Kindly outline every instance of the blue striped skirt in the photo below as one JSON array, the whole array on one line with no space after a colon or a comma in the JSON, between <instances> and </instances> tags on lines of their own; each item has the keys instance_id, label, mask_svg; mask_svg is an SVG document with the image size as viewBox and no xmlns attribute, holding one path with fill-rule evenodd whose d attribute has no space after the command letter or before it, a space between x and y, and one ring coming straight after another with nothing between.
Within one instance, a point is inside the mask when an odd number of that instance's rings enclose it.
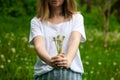
<instances>
[{"instance_id":1,"label":"blue striped skirt","mask_svg":"<svg viewBox=\"0 0 120 80\"><path fill-rule=\"evenodd\" d=\"M58 68L60 69L54 69L51 71L39 76L35 76L35 78L34 76L35 80L82 80L82 75L79 73L71 71L73 70L62 68Z\"/></svg>"}]
</instances>

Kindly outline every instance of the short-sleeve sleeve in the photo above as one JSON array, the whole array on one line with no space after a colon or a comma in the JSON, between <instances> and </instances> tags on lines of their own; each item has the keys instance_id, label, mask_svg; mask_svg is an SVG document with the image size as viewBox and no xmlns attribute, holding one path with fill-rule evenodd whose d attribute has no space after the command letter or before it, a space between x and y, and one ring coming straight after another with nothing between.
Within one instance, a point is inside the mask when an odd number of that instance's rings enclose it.
<instances>
[{"instance_id":1,"label":"short-sleeve sleeve","mask_svg":"<svg viewBox=\"0 0 120 80\"><path fill-rule=\"evenodd\" d=\"M73 24L72 31L76 31L80 32L81 36L82 34L81 42L87 41L86 40L86 38L84 26L84 20L82 15L78 13L79 14L75 14L73 17Z\"/></svg>"},{"instance_id":2,"label":"short-sleeve sleeve","mask_svg":"<svg viewBox=\"0 0 120 80\"><path fill-rule=\"evenodd\" d=\"M37 18L33 18L30 23L30 29L29 42L31 44L33 44L33 40L36 36L40 35L43 36L41 27L40 22Z\"/></svg>"}]
</instances>

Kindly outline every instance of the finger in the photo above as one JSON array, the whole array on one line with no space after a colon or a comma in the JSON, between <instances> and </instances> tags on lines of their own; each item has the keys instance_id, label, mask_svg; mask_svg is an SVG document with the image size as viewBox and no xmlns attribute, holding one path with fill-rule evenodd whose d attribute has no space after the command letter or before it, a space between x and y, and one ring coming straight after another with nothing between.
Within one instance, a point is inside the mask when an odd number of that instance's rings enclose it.
<instances>
[{"instance_id":1,"label":"finger","mask_svg":"<svg viewBox=\"0 0 120 80\"><path fill-rule=\"evenodd\" d=\"M51 58L51 62L54 62L59 60L59 56L56 56Z\"/></svg>"},{"instance_id":2,"label":"finger","mask_svg":"<svg viewBox=\"0 0 120 80\"><path fill-rule=\"evenodd\" d=\"M60 67L66 67L68 65L65 63L61 63L56 66Z\"/></svg>"},{"instance_id":3,"label":"finger","mask_svg":"<svg viewBox=\"0 0 120 80\"><path fill-rule=\"evenodd\" d=\"M59 62L54 63L59 67L63 67L68 68L68 61L66 57L65 57Z\"/></svg>"},{"instance_id":4,"label":"finger","mask_svg":"<svg viewBox=\"0 0 120 80\"><path fill-rule=\"evenodd\" d=\"M62 63L67 62L67 58L63 57L65 58L60 58L57 60L55 61L60 62L64 62Z\"/></svg>"},{"instance_id":5,"label":"finger","mask_svg":"<svg viewBox=\"0 0 120 80\"><path fill-rule=\"evenodd\" d=\"M55 56L50 59L55 59L59 57L57 56Z\"/></svg>"},{"instance_id":6,"label":"finger","mask_svg":"<svg viewBox=\"0 0 120 80\"><path fill-rule=\"evenodd\" d=\"M54 64L58 65L62 65L62 66L67 64L67 62L65 61L61 62L57 62Z\"/></svg>"},{"instance_id":7,"label":"finger","mask_svg":"<svg viewBox=\"0 0 120 80\"><path fill-rule=\"evenodd\" d=\"M66 64L67 64L67 60L65 59L60 60L62 61L55 62L56 65L61 65L59 66Z\"/></svg>"}]
</instances>

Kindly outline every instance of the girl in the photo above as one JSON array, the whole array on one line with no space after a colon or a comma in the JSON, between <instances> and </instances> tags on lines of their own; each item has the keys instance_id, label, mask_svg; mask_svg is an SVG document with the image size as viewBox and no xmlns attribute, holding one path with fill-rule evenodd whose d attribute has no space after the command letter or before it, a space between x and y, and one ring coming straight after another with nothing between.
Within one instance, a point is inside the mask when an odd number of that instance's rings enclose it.
<instances>
[{"instance_id":1,"label":"girl","mask_svg":"<svg viewBox=\"0 0 120 80\"><path fill-rule=\"evenodd\" d=\"M34 45L36 52L38 56L37 61L34 67L35 72L34 75L34 79L37 80L82 80L82 78L81 74L84 72L80 56L79 45L80 42L84 42L86 39L84 28L84 24L83 17L79 12L78 14L75 3L75 0L38 0L38 5L37 16L34 17L31 21L31 25L29 42ZM65 38L59 41L58 38L62 38L61 37ZM58 52L59 48L62 52ZM58 44L60 43L61 45Z\"/></svg>"}]
</instances>

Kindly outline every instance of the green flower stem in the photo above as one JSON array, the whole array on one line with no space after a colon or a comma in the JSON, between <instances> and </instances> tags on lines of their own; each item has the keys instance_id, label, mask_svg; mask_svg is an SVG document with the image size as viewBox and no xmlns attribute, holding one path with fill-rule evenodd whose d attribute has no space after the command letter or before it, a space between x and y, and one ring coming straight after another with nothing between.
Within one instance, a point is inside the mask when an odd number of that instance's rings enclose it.
<instances>
[{"instance_id":1,"label":"green flower stem","mask_svg":"<svg viewBox=\"0 0 120 80\"><path fill-rule=\"evenodd\" d=\"M54 37L53 38L53 42L54 40L55 44L58 54L62 53L62 44L65 37L65 36L56 35L58 36Z\"/></svg>"}]
</instances>

